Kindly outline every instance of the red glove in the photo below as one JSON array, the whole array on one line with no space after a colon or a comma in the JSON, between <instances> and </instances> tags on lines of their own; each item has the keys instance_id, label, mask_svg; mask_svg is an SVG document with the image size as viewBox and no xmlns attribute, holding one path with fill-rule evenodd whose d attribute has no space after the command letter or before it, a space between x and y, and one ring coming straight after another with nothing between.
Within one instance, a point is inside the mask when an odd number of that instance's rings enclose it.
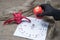
<instances>
[{"instance_id":1,"label":"red glove","mask_svg":"<svg viewBox=\"0 0 60 40\"><path fill-rule=\"evenodd\" d=\"M11 18L5 21L4 24L8 23L8 24L14 21L15 22L18 24L20 24L21 23L23 18L24 18L28 20L28 22L31 22L30 19L29 19L24 16L22 16L22 12L20 11L16 13L15 11L13 14L13 18Z\"/></svg>"}]
</instances>

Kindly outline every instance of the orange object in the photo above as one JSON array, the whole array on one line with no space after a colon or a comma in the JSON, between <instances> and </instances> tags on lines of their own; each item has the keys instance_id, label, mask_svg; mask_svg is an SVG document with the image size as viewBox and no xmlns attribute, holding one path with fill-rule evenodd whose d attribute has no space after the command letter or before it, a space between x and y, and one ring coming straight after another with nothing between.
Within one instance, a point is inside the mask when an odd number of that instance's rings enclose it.
<instances>
[{"instance_id":1,"label":"orange object","mask_svg":"<svg viewBox=\"0 0 60 40\"><path fill-rule=\"evenodd\" d=\"M40 14L42 14L43 10L40 6L36 6L33 10L33 11L35 15Z\"/></svg>"},{"instance_id":2,"label":"orange object","mask_svg":"<svg viewBox=\"0 0 60 40\"><path fill-rule=\"evenodd\" d=\"M41 6L36 6L33 10L34 15L38 18L43 18L41 17L37 17L37 14L42 14L43 10Z\"/></svg>"}]
</instances>

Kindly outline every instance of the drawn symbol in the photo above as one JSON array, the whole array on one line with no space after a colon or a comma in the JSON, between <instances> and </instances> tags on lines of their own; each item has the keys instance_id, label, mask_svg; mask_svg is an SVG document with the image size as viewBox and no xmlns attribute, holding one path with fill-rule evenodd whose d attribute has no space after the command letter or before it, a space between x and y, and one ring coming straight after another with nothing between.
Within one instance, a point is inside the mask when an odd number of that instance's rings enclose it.
<instances>
[{"instance_id":1,"label":"drawn symbol","mask_svg":"<svg viewBox=\"0 0 60 40\"><path fill-rule=\"evenodd\" d=\"M33 37L35 36L33 35L32 35Z\"/></svg>"},{"instance_id":2,"label":"drawn symbol","mask_svg":"<svg viewBox=\"0 0 60 40\"><path fill-rule=\"evenodd\" d=\"M25 31L22 31L22 33L25 33Z\"/></svg>"},{"instance_id":3,"label":"drawn symbol","mask_svg":"<svg viewBox=\"0 0 60 40\"><path fill-rule=\"evenodd\" d=\"M31 37L31 34L29 34L29 37Z\"/></svg>"},{"instance_id":4,"label":"drawn symbol","mask_svg":"<svg viewBox=\"0 0 60 40\"><path fill-rule=\"evenodd\" d=\"M26 27L28 25L23 25Z\"/></svg>"},{"instance_id":5,"label":"drawn symbol","mask_svg":"<svg viewBox=\"0 0 60 40\"><path fill-rule=\"evenodd\" d=\"M35 35L35 39L37 36L39 35Z\"/></svg>"},{"instance_id":6,"label":"drawn symbol","mask_svg":"<svg viewBox=\"0 0 60 40\"><path fill-rule=\"evenodd\" d=\"M35 26L35 23L34 25L33 23L31 28L32 30Z\"/></svg>"},{"instance_id":7,"label":"drawn symbol","mask_svg":"<svg viewBox=\"0 0 60 40\"><path fill-rule=\"evenodd\" d=\"M18 29L23 31L23 28L20 28Z\"/></svg>"}]
</instances>

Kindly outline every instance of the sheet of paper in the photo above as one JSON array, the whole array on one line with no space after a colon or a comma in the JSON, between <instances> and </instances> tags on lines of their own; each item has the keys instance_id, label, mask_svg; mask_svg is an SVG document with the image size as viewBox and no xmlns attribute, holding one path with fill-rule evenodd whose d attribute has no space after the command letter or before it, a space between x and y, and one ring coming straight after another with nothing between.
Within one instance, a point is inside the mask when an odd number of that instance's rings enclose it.
<instances>
[{"instance_id":1,"label":"sheet of paper","mask_svg":"<svg viewBox=\"0 0 60 40\"><path fill-rule=\"evenodd\" d=\"M15 32L14 31L14 36L17 36L26 38L36 40L45 40L46 36L49 23L47 22L45 22L41 19L34 18L28 17L26 18L29 18L31 21L31 23L27 22L23 22L17 26L17 28ZM24 19L23 19L23 20L27 21Z\"/></svg>"}]
</instances>

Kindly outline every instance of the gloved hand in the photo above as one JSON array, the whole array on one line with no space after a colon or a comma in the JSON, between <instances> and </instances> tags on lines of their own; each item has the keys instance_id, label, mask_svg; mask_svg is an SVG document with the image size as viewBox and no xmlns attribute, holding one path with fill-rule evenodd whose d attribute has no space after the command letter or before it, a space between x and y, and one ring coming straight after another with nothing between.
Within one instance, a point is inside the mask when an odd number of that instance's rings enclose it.
<instances>
[{"instance_id":1,"label":"gloved hand","mask_svg":"<svg viewBox=\"0 0 60 40\"><path fill-rule=\"evenodd\" d=\"M46 16L53 16L55 20L60 20L60 10L58 10L54 8L49 4L41 4L40 6L42 7L43 11L43 13L41 14L37 14L37 17Z\"/></svg>"}]
</instances>

